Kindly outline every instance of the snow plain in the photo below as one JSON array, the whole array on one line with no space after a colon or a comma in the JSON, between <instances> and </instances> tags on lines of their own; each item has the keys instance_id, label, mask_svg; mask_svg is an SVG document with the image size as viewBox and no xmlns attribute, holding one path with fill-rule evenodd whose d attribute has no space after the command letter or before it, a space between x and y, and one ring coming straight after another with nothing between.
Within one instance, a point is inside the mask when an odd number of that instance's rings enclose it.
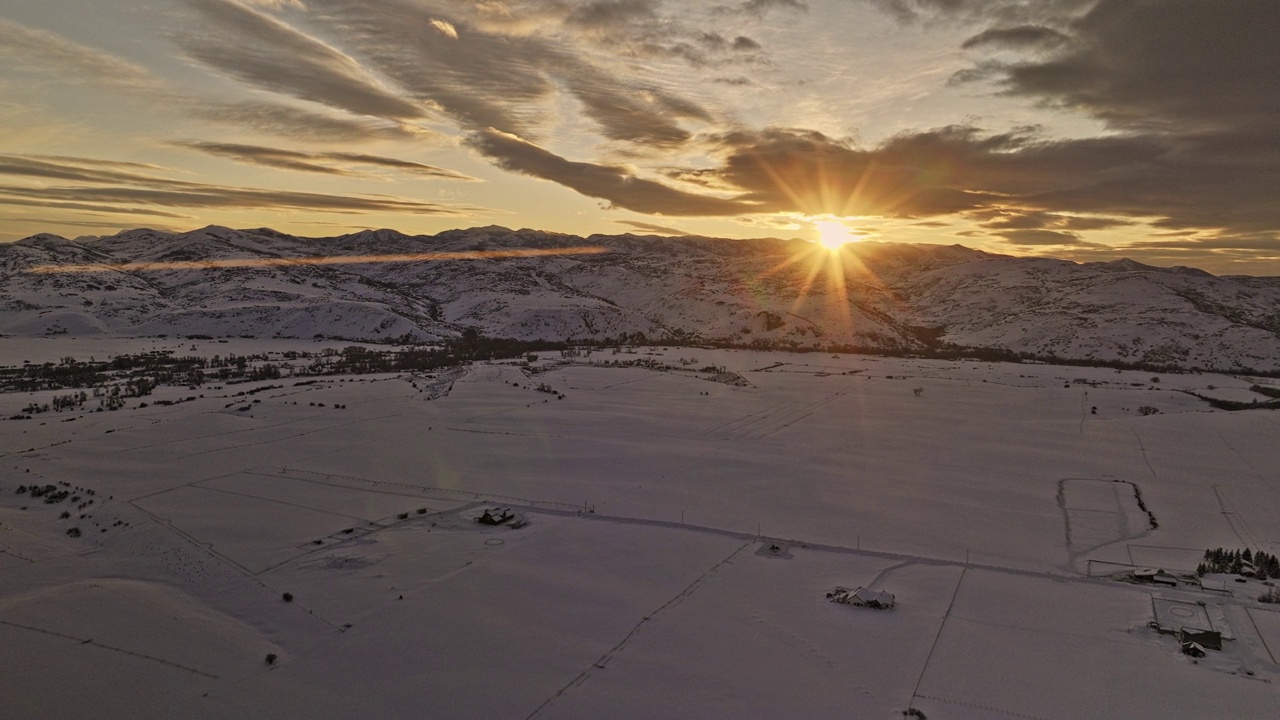
<instances>
[{"instance_id":1,"label":"snow plain","mask_svg":"<svg viewBox=\"0 0 1280 720\"><path fill-rule=\"evenodd\" d=\"M1202 374L1160 375L1108 369L678 348L638 348L562 360L547 353L531 368L510 362L473 365L458 379L386 375L327 377L312 386L276 379L247 413L226 409L231 395L254 386L202 387L195 401L99 413L65 412L0 422L0 693L6 717L895 718L911 706L931 718L1280 717L1280 611L1256 601L1261 584L1220 582L1221 591L1141 585L1112 578L1136 565L1191 571L1206 546L1280 550L1280 416L1271 411L1220 412L1180 390L1248 400L1257 378ZM318 344L287 341L0 340L5 364L73 356L157 349L214 354ZM1194 663L1172 638L1149 627L1155 597L1198 602L1227 639L1223 650ZM96 491L82 518L15 492L17 486L62 482ZM888 590L898 601L888 612L830 604L823 595L837 585ZM486 508L510 508L525 526L486 528L471 521ZM0 395L0 418L56 393ZM150 400L192 396L190 389L161 387ZM648 359L682 369L604 366ZM722 365L723 376L693 370Z\"/></svg>"}]
</instances>

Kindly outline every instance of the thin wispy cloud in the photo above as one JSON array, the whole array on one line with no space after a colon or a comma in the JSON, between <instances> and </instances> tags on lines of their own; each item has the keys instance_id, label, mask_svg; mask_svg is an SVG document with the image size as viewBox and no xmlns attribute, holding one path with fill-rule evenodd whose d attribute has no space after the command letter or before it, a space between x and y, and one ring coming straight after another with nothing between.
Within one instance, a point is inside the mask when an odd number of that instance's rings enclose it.
<instances>
[{"instance_id":1,"label":"thin wispy cloud","mask_svg":"<svg viewBox=\"0 0 1280 720\"><path fill-rule=\"evenodd\" d=\"M256 101L230 103L190 98L183 98L176 101L181 109L191 117L264 134L302 142L329 143L365 143L379 141L404 141L438 143L442 137L439 133L416 124L376 118L328 115L281 103Z\"/></svg>"},{"instance_id":2,"label":"thin wispy cloud","mask_svg":"<svg viewBox=\"0 0 1280 720\"><path fill-rule=\"evenodd\" d=\"M421 106L382 86L357 62L341 51L271 16L230 0L186 0L205 20L199 31L177 33L175 39L182 52L190 58L234 78L258 87L354 113L398 120L413 120L425 116Z\"/></svg>"},{"instance_id":3,"label":"thin wispy cloud","mask_svg":"<svg viewBox=\"0 0 1280 720\"><path fill-rule=\"evenodd\" d=\"M308 152L253 145L199 141L174 142L176 146L243 163L296 171L364 178L377 176L370 169L394 171L399 174L435 179L462 181L473 181L477 179L455 171L416 162L368 154L344 152Z\"/></svg>"},{"instance_id":4,"label":"thin wispy cloud","mask_svg":"<svg viewBox=\"0 0 1280 720\"><path fill-rule=\"evenodd\" d=\"M179 180L171 177L106 168L90 159L86 162L60 161L18 156L0 156L0 174L65 183L46 185L0 185L0 202L23 200L59 203L79 203L109 208L113 205L152 206L164 208L224 209L278 211L311 211L356 214L384 212L424 215L464 216L485 212L482 208L460 204L439 203L387 195L340 195L261 188L228 186Z\"/></svg>"},{"instance_id":5,"label":"thin wispy cloud","mask_svg":"<svg viewBox=\"0 0 1280 720\"><path fill-rule=\"evenodd\" d=\"M0 54L11 71L16 68L84 85L103 85L116 88L156 89L161 83L152 73L142 66L122 59L108 52L94 49L69 40L61 35L0 18Z\"/></svg>"},{"instance_id":6,"label":"thin wispy cloud","mask_svg":"<svg viewBox=\"0 0 1280 720\"><path fill-rule=\"evenodd\" d=\"M650 233L662 235L682 236L689 234L684 231L671 227L642 221L624 220L615 220L616 223L644 231Z\"/></svg>"}]
</instances>

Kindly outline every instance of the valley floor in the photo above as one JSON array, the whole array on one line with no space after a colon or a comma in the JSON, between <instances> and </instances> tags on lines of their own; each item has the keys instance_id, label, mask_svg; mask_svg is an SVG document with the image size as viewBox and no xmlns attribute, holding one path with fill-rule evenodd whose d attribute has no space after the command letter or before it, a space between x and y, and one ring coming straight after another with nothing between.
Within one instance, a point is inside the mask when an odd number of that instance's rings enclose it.
<instances>
[{"instance_id":1,"label":"valley floor","mask_svg":"<svg viewBox=\"0 0 1280 720\"><path fill-rule=\"evenodd\" d=\"M1280 606L1257 602L1266 586L1223 577L1204 586L1186 579L1210 546L1280 552L1280 413L1217 411L1181 390L1248 402L1259 379L1205 374L1161 375L1107 369L677 348L641 348L574 357L474 364L461 373L349 376L156 390L146 408L52 412L0 424L0 699L11 717L836 718L894 718L914 707L929 718L1280 717ZM0 365L165 348L205 354L283 349L290 341L0 340ZM1177 639L1151 627L1158 608L1222 632L1224 647L1197 661L1181 653ZM881 611L827 602L835 586L891 591L897 606ZM1175 587L1122 581L1136 567L1160 567L1182 576ZM58 392L0 394L0 418ZM50 484L71 492L53 504L18 489ZM501 526L474 523L486 510L514 515Z\"/></svg>"}]
</instances>

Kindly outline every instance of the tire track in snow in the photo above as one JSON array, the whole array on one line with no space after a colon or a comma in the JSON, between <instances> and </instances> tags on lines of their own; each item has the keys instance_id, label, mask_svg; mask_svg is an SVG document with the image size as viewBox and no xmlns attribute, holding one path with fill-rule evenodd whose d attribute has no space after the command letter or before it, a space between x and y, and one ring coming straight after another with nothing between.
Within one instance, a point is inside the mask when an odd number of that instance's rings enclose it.
<instances>
[{"instance_id":1,"label":"tire track in snow","mask_svg":"<svg viewBox=\"0 0 1280 720\"><path fill-rule=\"evenodd\" d=\"M615 654L622 650L643 627L647 623L663 611L678 605L694 593L708 577L715 573L723 566L729 563L744 550L753 545L755 541L748 541L711 567L675 596L658 608L644 616L621 641L595 661L592 665L577 676L540 705L525 718L531 720L537 717L556 700L564 696L569 690L584 683L593 669L604 669Z\"/></svg>"},{"instance_id":2,"label":"tire track in snow","mask_svg":"<svg viewBox=\"0 0 1280 720\"><path fill-rule=\"evenodd\" d=\"M213 679L220 679L220 676L158 657L121 648L97 642L91 638L81 638L67 634L3 620L0 620L0 625L22 629L64 639L77 641L80 645L87 645L140 658Z\"/></svg>"}]
</instances>

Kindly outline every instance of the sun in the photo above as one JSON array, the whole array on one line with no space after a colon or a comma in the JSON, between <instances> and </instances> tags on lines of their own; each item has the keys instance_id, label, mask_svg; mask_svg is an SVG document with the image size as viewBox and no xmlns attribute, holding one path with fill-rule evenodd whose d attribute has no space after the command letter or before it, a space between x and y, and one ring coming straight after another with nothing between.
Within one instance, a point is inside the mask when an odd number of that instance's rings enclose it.
<instances>
[{"instance_id":1,"label":"sun","mask_svg":"<svg viewBox=\"0 0 1280 720\"><path fill-rule=\"evenodd\" d=\"M845 244L857 241L859 237L846 225L841 221L833 219L814 220L813 224L819 232L818 243L832 251L836 251Z\"/></svg>"}]
</instances>

